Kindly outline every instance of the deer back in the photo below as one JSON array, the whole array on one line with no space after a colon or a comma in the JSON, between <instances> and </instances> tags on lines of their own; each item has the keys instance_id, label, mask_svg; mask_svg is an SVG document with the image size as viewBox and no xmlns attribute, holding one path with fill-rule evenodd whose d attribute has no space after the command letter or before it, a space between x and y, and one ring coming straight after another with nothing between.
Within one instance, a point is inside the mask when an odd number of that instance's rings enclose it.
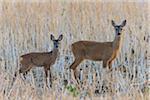
<instances>
[{"instance_id":1,"label":"deer back","mask_svg":"<svg viewBox=\"0 0 150 100\"><path fill-rule=\"evenodd\" d=\"M88 41L77 41L79 42L74 42L76 43L72 44L72 50L75 57L80 57L84 59L99 60L101 60L109 58L110 56L113 52L113 47L112 42L106 42L100 43L102 42Z\"/></svg>"},{"instance_id":2,"label":"deer back","mask_svg":"<svg viewBox=\"0 0 150 100\"><path fill-rule=\"evenodd\" d=\"M32 53L26 54L21 56L21 62L20 60L21 64L23 64L24 65L28 63L29 64L36 65L37 66L41 66L54 64L58 54L58 51L50 51L52 52L48 52L36 53Z\"/></svg>"}]
</instances>

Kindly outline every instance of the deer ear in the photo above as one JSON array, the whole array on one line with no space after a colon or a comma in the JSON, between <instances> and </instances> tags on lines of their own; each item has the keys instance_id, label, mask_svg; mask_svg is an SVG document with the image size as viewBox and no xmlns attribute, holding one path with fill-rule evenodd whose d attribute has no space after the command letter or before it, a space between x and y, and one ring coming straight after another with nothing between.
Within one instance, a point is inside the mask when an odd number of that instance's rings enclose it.
<instances>
[{"instance_id":1,"label":"deer ear","mask_svg":"<svg viewBox=\"0 0 150 100\"><path fill-rule=\"evenodd\" d=\"M51 33L51 37L50 35L51 40L55 40L55 38Z\"/></svg>"},{"instance_id":2,"label":"deer ear","mask_svg":"<svg viewBox=\"0 0 150 100\"><path fill-rule=\"evenodd\" d=\"M112 26L115 26L116 25L114 21L112 20L111 19Z\"/></svg>"},{"instance_id":3,"label":"deer ear","mask_svg":"<svg viewBox=\"0 0 150 100\"><path fill-rule=\"evenodd\" d=\"M121 25L123 28L126 24L126 20L124 20Z\"/></svg>"},{"instance_id":4,"label":"deer ear","mask_svg":"<svg viewBox=\"0 0 150 100\"><path fill-rule=\"evenodd\" d=\"M61 41L63 39L63 35L61 34L58 39L58 41Z\"/></svg>"}]
</instances>

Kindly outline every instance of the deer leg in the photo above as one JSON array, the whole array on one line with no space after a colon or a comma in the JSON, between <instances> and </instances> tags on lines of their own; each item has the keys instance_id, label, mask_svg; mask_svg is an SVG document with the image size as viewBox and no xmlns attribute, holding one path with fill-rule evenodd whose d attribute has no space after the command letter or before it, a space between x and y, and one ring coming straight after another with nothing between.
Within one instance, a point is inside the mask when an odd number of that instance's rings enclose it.
<instances>
[{"instance_id":1,"label":"deer leg","mask_svg":"<svg viewBox=\"0 0 150 100\"><path fill-rule=\"evenodd\" d=\"M49 75L50 79L50 84L51 82L50 87L52 87L52 76L50 68L49 67L49 71L48 69L50 76Z\"/></svg>"},{"instance_id":2,"label":"deer leg","mask_svg":"<svg viewBox=\"0 0 150 100\"><path fill-rule=\"evenodd\" d=\"M109 61L108 63L108 67L111 71L112 69L112 61Z\"/></svg>"},{"instance_id":3,"label":"deer leg","mask_svg":"<svg viewBox=\"0 0 150 100\"><path fill-rule=\"evenodd\" d=\"M25 79L25 76L27 73L32 67L32 65L28 65L28 67L26 66L21 67L19 70L19 74L22 73Z\"/></svg>"},{"instance_id":4,"label":"deer leg","mask_svg":"<svg viewBox=\"0 0 150 100\"><path fill-rule=\"evenodd\" d=\"M45 70L45 76L46 76L46 84L48 86L48 81L47 81L47 78L48 78L48 71L50 73L50 81L52 85L52 81L51 81L51 72L50 72L50 67L48 66L47 67L44 67L44 70ZM50 86L51 87L51 85ZM49 79L48 79L49 80Z\"/></svg>"},{"instance_id":5,"label":"deer leg","mask_svg":"<svg viewBox=\"0 0 150 100\"><path fill-rule=\"evenodd\" d=\"M109 59L111 60L108 60L108 67L109 71L110 71L114 70L112 68L112 63L113 59Z\"/></svg>"},{"instance_id":6,"label":"deer leg","mask_svg":"<svg viewBox=\"0 0 150 100\"><path fill-rule=\"evenodd\" d=\"M103 68L106 68L107 66L107 61L104 60L103 63Z\"/></svg>"},{"instance_id":7,"label":"deer leg","mask_svg":"<svg viewBox=\"0 0 150 100\"><path fill-rule=\"evenodd\" d=\"M108 82L108 86L106 88L108 89L106 89L108 93L112 93L113 89L113 87L112 80L113 82L112 77L112 73L109 72L111 71L107 71L103 74L106 74L106 76L104 80L106 80ZM103 68L106 68L108 63L107 62L103 62Z\"/></svg>"},{"instance_id":8,"label":"deer leg","mask_svg":"<svg viewBox=\"0 0 150 100\"><path fill-rule=\"evenodd\" d=\"M45 75L46 77L45 82L46 80L46 84L48 87L47 82L48 72L47 68L44 67Z\"/></svg>"},{"instance_id":9,"label":"deer leg","mask_svg":"<svg viewBox=\"0 0 150 100\"><path fill-rule=\"evenodd\" d=\"M103 68L107 68L108 65L108 68L111 72L112 70L112 60L107 60L103 61Z\"/></svg>"},{"instance_id":10,"label":"deer leg","mask_svg":"<svg viewBox=\"0 0 150 100\"><path fill-rule=\"evenodd\" d=\"M76 81L77 81L77 74L76 76L77 73L76 68L82 61L82 59L81 58L77 59L77 57L70 67L73 71L73 74Z\"/></svg>"},{"instance_id":11,"label":"deer leg","mask_svg":"<svg viewBox=\"0 0 150 100\"><path fill-rule=\"evenodd\" d=\"M79 60L77 57L70 67L71 69L75 70L78 65L82 62L82 59L79 58Z\"/></svg>"}]
</instances>

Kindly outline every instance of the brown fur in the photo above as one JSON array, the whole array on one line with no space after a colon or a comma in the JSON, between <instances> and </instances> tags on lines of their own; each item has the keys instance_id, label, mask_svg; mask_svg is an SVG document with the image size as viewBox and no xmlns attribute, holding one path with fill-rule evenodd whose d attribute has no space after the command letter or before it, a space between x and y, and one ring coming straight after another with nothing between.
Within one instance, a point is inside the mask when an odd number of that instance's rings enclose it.
<instances>
[{"instance_id":1,"label":"brown fur","mask_svg":"<svg viewBox=\"0 0 150 100\"><path fill-rule=\"evenodd\" d=\"M75 58L75 62L71 65L71 69L74 69L75 70L78 65L85 59L87 59L97 61L103 61L103 67L106 68L108 64L111 69L111 65L110 65L112 62L116 57L119 51L121 38L119 35L118 37L116 37L114 41L110 42L102 42L86 41L79 41L72 44L72 50Z\"/></svg>"},{"instance_id":2,"label":"brown fur","mask_svg":"<svg viewBox=\"0 0 150 100\"><path fill-rule=\"evenodd\" d=\"M48 76L48 70L50 73L50 80L52 83L51 78L51 74L50 70L51 64L52 66L55 62L57 57L58 57L59 53L58 47L59 41L61 41L63 37L63 35L60 35L58 39L55 39L53 35L51 35L51 40L53 41L54 45L54 49L50 52L34 52L22 55L21 57L20 55L20 62L21 66L19 70L19 73L23 73L23 74L27 72L32 68L34 67L38 67L40 66L44 67L44 72L45 70L46 79ZM47 78L46 80L46 85L47 83ZM16 77L16 72L15 75Z\"/></svg>"},{"instance_id":3,"label":"brown fur","mask_svg":"<svg viewBox=\"0 0 150 100\"><path fill-rule=\"evenodd\" d=\"M76 80L76 67L85 59L87 59L97 61L103 61L103 68L109 67L109 69L112 69L112 61L116 58L118 53L121 46L122 36L121 32L123 27L126 25L126 20L123 21L121 25L116 25L114 21L112 19L112 25L114 26L116 34L114 41L110 42L103 42L87 41L80 41L76 42L71 45L72 49L75 59L71 66L70 67L72 70L73 68L75 78Z\"/></svg>"},{"instance_id":4,"label":"brown fur","mask_svg":"<svg viewBox=\"0 0 150 100\"><path fill-rule=\"evenodd\" d=\"M28 71L33 67L35 67L44 66L45 72L46 74L49 69L50 71L50 66L54 64L58 55L58 49L55 49L51 52L36 52L30 53L23 55L20 57L21 61L20 60L21 66L21 67L19 71L20 73L24 73Z\"/></svg>"}]
</instances>

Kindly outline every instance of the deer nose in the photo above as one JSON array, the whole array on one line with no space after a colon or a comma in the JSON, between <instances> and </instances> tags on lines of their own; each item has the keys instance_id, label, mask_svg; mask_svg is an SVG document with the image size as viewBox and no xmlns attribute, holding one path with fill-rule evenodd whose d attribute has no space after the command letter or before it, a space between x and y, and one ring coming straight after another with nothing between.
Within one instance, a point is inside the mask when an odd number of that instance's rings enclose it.
<instances>
[{"instance_id":1,"label":"deer nose","mask_svg":"<svg viewBox=\"0 0 150 100\"><path fill-rule=\"evenodd\" d=\"M120 31L118 34L119 35L121 35Z\"/></svg>"},{"instance_id":2,"label":"deer nose","mask_svg":"<svg viewBox=\"0 0 150 100\"><path fill-rule=\"evenodd\" d=\"M54 48L58 48L58 44L53 45L56 47Z\"/></svg>"}]
</instances>

